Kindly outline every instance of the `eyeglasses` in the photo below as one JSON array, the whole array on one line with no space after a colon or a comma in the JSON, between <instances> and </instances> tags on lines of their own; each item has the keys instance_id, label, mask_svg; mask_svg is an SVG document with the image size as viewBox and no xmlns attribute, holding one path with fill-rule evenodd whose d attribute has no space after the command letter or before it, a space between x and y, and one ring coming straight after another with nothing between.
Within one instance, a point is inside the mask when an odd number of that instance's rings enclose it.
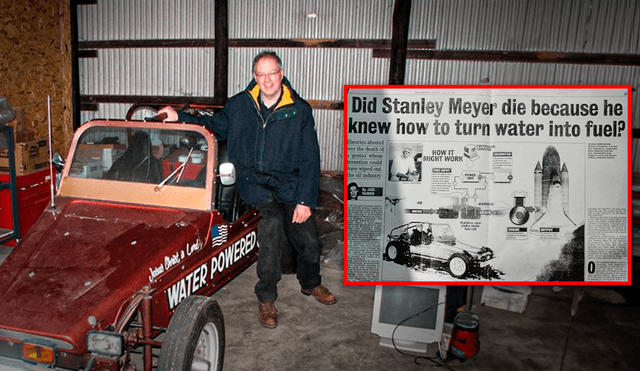
<instances>
[{"instance_id":1,"label":"eyeglasses","mask_svg":"<svg viewBox=\"0 0 640 371\"><path fill-rule=\"evenodd\" d=\"M263 79L267 77L268 75L272 80L273 78L274 80L281 70L282 69L277 69L279 70L272 71L268 73L255 73L256 80L257 79Z\"/></svg>"}]
</instances>

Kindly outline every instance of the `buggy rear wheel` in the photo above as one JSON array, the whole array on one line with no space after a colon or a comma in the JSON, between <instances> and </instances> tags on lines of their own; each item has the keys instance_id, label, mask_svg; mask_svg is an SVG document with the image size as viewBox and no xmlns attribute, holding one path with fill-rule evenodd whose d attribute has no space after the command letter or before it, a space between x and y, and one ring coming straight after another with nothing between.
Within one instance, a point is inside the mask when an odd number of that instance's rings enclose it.
<instances>
[{"instance_id":1,"label":"buggy rear wheel","mask_svg":"<svg viewBox=\"0 0 640 371\"><path fill-rule=\"evenodd\" d=\"M200 296L189 296L179 305L171 320L162 346L158 363L158 370L169 371L222 371L223 365L225 342L225 333L223 317L218 303L211 298Z\"/></svg>"},{"instance_id":2,"label":"buggy rear wheel","mask_svg":"<svg viewBox=\"0 0 640 371\"><path fill-rule=\"evenodd\" d=\"M404 264L407 259L406 253L407 249L401 242L393 241L388 244L385 250L385 255L384 253L385 260L393 261L398 264Z\"/></svg>"}]
</instances>

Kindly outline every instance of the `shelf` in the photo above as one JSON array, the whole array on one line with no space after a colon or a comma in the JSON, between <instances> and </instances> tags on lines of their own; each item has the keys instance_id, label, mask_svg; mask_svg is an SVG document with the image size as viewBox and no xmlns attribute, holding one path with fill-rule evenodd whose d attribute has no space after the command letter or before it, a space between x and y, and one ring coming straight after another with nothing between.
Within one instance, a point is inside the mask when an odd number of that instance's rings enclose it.
<instances>
[{"instance_id":1,"label":"shelf","mask_svg":"<svg viewBox=\"0 0 640 371\"><path fill-rule=\"evenodd\" d=\"M0 182L0 192L9 190L11 196L12 222L13 229L0 229L0 244L11 240L20 238L18 209L15 162L15 149L13 131L13 127L9 126L0 126L0 133L4 133L6 135L7 143L9 178L9 182Z\"/></svg>"}]
</instances>

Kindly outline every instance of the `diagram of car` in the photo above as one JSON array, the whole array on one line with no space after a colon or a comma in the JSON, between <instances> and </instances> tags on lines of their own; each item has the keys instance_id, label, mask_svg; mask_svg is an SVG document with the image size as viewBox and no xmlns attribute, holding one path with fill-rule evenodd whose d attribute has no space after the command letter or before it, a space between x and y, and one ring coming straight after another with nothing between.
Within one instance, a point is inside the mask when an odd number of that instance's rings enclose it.
<instances>
[{"instance_id":1,"label":"diagram of car","mask_svg":"<svg viewBox=\"0 0 640 371\"><path fill-rule=\"evenodd\" d=\"M256 233L259 216L258 211L243 204L235 189L235 170L230 163L218 163L218 144L213 134L200 125L134 120L94 120L82 125L73 136L54 200L0 267L0 370L103 370L107 371L160 370L222 370L225 342L224 320L219 304L210 296L256 261L258 249Z\"/></svg>"},{"instance_id":2,"label":"diagram of car","mask_svg":"<svg viewBox=\"0 0 640 371\"><path fill-rule=\"evenodd\" d=\"M449 225L445 223L411 222L393 228L387 236L388 240L383 256L385 260L394 262L401 265L409 265L414 257L418 257L443 264L450 275L459 279L466 278L474 275L485 276L484 267L486 262L494 258L494 252L488 247L475 247L458 241Z\"/></svg>"}]
</instances>

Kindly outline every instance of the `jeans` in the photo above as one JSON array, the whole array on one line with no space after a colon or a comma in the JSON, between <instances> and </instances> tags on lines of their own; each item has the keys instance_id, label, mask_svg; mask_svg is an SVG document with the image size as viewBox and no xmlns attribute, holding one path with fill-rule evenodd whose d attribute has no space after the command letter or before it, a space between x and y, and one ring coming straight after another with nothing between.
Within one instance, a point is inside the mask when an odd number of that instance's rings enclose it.
<instances>
[{"instance_id":1,"label":"jeans","mask_svg":"<svg viewBox=\"0 0 640 371\"><path fill-rule=\"evenodd\" d=\"M262 217L258 224L257 236L259 248L257 266L257 273L259 280L255 287L255 292L260 302L275 302L277 295L277 284L281 278L281 258L283 249L288 240L297 252L297 268L296 275L302 289L312 289L321 284L320 267L320 256L322 245L318 237L317 229L313 213L304 223L292 223L294 206L281 203L274 200L258 204L257 207Z\"/></svg>"}]
</instances>

